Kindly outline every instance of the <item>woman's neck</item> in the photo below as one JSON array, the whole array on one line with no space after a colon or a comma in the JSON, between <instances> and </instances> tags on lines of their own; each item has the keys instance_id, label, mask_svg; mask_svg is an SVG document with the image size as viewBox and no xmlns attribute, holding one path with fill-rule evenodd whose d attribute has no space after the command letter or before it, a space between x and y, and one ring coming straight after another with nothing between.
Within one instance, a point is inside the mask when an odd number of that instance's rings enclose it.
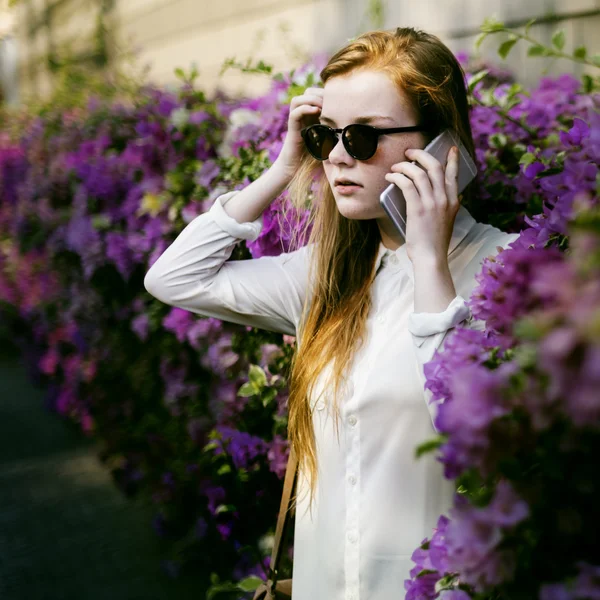
<instances>
[{"instance_id":1,"label":"woman's neck","mask_svg":"<svg viewBox=\"0 0 600 600\"><path fill-rule=\"evenodd\" d=\"M386 248L395 251L406 242L400 234L391 220L387 217L383 217L376 220L380 233L382 243Z\"/></svg>"}]
</instances>

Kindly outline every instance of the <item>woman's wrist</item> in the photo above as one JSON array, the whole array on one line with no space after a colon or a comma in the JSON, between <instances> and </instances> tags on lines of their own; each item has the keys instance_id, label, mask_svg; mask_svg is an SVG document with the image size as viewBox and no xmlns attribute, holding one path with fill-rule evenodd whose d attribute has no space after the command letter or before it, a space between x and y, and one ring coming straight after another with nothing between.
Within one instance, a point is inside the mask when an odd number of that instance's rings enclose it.
<instances>
[{"instance_id":1,"label":"woman's wrist","mask_svg":"<svg viewBox=\"0 0 600 600\"><path fill-rule=\"evenodd\" d=\"M274 164L257 179L244 188L237 194L229 200L225 209L226 213L240 223L250 222L258 219L267 207L282 193L289 183L290 179L282 171L280 167Z\"/></svg>"}]
</instances>

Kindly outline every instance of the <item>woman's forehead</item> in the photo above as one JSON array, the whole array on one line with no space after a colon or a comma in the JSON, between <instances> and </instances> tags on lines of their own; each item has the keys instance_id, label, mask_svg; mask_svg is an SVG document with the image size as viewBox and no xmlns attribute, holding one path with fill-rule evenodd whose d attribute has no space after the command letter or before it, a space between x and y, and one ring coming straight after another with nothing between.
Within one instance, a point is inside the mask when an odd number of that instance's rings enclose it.
<instances>
[{"instance_id":1,"label":"woman's forehead","mask_svg":"<svg viewBox=\"0 0 600 600\"><path fill-rule=\"evenodd\" d=\"M350 122L360 117L381 115L400 120L412 115L412 110L407 99L385 73L372 71L360 71L329 79L324 85L322 118L337 123Z\"/></svg>"}]
</instances>

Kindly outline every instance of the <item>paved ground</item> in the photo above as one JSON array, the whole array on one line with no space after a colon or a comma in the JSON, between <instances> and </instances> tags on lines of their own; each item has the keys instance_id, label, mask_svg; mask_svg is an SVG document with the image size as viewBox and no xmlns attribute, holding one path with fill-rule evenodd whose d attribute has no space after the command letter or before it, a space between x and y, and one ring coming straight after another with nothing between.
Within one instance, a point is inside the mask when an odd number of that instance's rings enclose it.
<instances>
[{"instance_id":1,"label":"paved ground","mask_svg":"<svg viewBox=\"0 0 600 600\"><path fill-rule=\"evenodd\" d=\"M151 513L148 508L125 498L114 486L108 473L96 458L94 446L43 406L44 391L29 383L23 368L14 359L2 358L0 351L0 600L171 600L204 599L204 593L192 584L170 580L160 569L160 543L150 526Z\"/></svg>"}]
</instances>

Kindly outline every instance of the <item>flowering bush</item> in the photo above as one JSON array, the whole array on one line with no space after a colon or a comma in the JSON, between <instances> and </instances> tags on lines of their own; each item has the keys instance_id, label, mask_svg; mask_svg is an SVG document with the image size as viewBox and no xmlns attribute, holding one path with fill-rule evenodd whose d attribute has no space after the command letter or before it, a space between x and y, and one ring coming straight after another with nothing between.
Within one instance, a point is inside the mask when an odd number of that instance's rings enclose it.
<instances>
[{"instance_id":1,"label":"flowering bush","mask_svg":"<svg viewBox=\"0 0 600 600\"><path fill-rule=\"evenodd\" d=\"M195 87L196 73L184 74L177 94L145 87L129 102L91 100L85 108L46 109L23 120L18 131L0 136L0 310L38 378L48 383L48 404L102 442L102 456L120 488L127 494L143 493L157 505L153 526L166 545L165 569L173 575L193 571L212 593L250 591L268 566L272 532L286 460L286 382L294 338L206 319L156 301L143 288L143 275L183 227L225 191L242 188L260 175L278 155L285 134L290 98L317 81L325 57L318 58L293 73L275 75L261 62L255 69L272 78L271 92L260 98L231 101L221 95L209 99ZM440 406L437 424L442 436L426 446L438 448L447 476L458 481L454 513L441 517L436 533L415 552L415 565L406 598L531 597L583 597L579 590L591 589L600 560L593 552L595 484L586 455L598 447L598 405L592 392L597 372L598 217L597 213L598 97L593 80L581 82L569 76L542 80L537 88L527 92L504 72L491 68L474 73L464 55L473 105L472 120L479 166L480 203L467 207L476 218L522 234L515 245L484 264L471 304L474 314L488 323L485 332L458 329L427 368L427 385ZM234 259L277 254L288 249L293 230L306 215L290 212L285 191L267 210L259 239L236 247ZM567 472L572 475L568 490L560 485Z\"/></svg>"},{"instance_id":2,"label":"flowering bush","mask_svg":"<svg viewBox=\"0 0 600 600\"><path fill-rule=\"evenodd\" d=\"M532 217L523 217L527 226L512 247L485 261L470 303L474 316L487 322L485 332L458 328L425 369L431 401L439 404L435 423L441 437L422 446L421 452L437 448L448 478L456 480L457 492L449 517L442 515L434 532L413 555L415 565L406 584L406 600L489 598L538 598L548 600L600 597L600 553L597 545L600 491L592 458L600 449L600 401L597 391L600 369L600 208L599 202L600 120L598 87L563 75L555 81L545 80L526 98L515 86L500 85L494 92L473 88L481 103L474 111L475 121L496 129L498 122L484 98L486 94L504 98L507 111L502 133L490 133L495 151L479 148L478 153L494 170L494 178L508 189L512 202L540 203L541 211ZM497 168L516 155L519 174ZM562 51L560 34L554 35L554 47L533 52L543 54ZM488 30L503 30L501 24L490 23Z\"/></svg>"}]
</instances>

